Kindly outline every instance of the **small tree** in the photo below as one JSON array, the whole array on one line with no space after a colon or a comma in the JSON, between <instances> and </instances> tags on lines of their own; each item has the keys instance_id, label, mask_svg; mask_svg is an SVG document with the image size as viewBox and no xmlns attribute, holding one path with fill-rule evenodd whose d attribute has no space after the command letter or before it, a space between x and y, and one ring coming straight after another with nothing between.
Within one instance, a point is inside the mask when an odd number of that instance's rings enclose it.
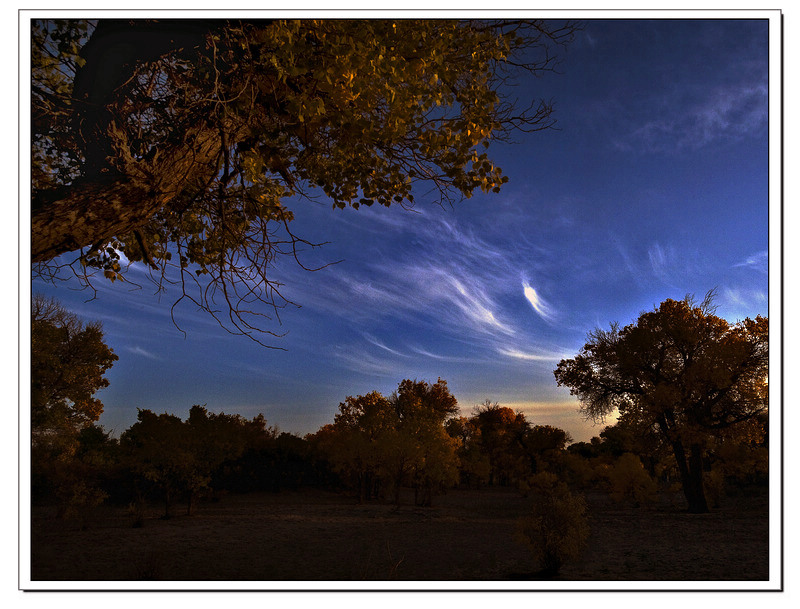
<instances>
[{"instance_id":1,"label":"small tree","mask_svg":"<svg viewBox=\"0 0 800 609\"><path fill-rule=\"evenodd\" d=\"M529 456L532 468L534 472L545 470L560 470L562 466L563 454L567 446L572 440L571 434L561 429L548 425L535 425L528 430L523 439L524 446Z\"/></svg>"},{"instance_id":2,"label":"small tree","mask_svg":"<svg viewBox=\"0 0 800 609\"><path fill-rule=\"evenodd\" d=\"M147 409L139 409L137 417L138 421L122 434L120 442L126 463L133 474L145 482L152 484L161 491L164 501L165 509L164 518L173 517L173 505L176 495L190 486L201 486L206 481L196 473L195 459L184 424L179 417L165 413L158 415Z\"/></svg>"},{"instance_id":3,"label":"small tree","mask_svg":"<svg viewBox=\"0 0 800 609\"><path fill-rule=\"evenodd\" d=\"M528 544L542 568L541 572L542 576L551 577L557 575L564 564L579 558L586 545L589 534L589 528L586 513L587 506L583 497L572 494L564 483L557 482L553 474L543 473L534 477L533 500L530 513L519 521L519 532L523 541Z\"/></svg>"},{"instance_id":4,"label":"small tree","mask_svg":"<svg viewBox=\"0 0 800 609\"><path fill-rule=\"evenodd\" d=\"M409 481L414 488L416 505L431 506L434 491L438 488L454 484L457 480L456 442L447 434L445 427L446 421L458 413L457 399L450 393L445 380L439 378L436 383L430 384L423 381L404 380L399 384L397 392L389 399L396 410L398 439L406 448ZM397 483L402 481L398 476Z\"/></svg>"},{"instance_id":5,"label":"small tree","mask_svg":"<svg viewBox=\"0 0 800 609\"><path fill-rule=\"evenodd\" d=\"M488 456L481 449L480 429L476 426L474 420L462 416L449 419L446 424L446 430L449 436L456 441L456 449L459 465L460 481L469 487L473 486L478 487L483 483L488 482L491 471L491 465Z\"/></svg>"},{"instance_id":6,"label":"small tree","mask_svg":"<svg viewBox=\"0 0 800 609\"><path fill-rule=\"evenodd\" d=\"M384 396L378 392L371 392L365 396L349 397L339 405L339 412L335 417L333 425L326 426L318 432L318 444L327 455L335 471L358 490L359 501L367 500L378 494L381 484L393 479L399 466L400 476L405 472L403 451L395 458L399 448L396 435L395 410Z\"/></svg>"},{"instance_id":7,"label":"small tree","mask_svg":"<svg viewBox=\"0 0 800 609\"><path fill-rule=\"evenodd\" d=\"M525 439L530 430L530 425L523 414L487 400L475 409L470 420L479 431L479 439L481 451L488 456L490 467L489 484L510 485L525 480L531 472L531 456L526 449Z\"/></svg>"},{"instance_id":8,"label":"small tree","mask_svg":"<svg viewBox=\"0 0 800 609\"><path fill-rule=\"evenodd\" d=\"M172 503L179 494L187 498L187 515L191 515L194 500L200 492L210 489L213 475L223 463L236 459L249 447L258 447L260 440L270 437L264 418L259 414L251 422L238 415L230 415L209 413L205 406L194 405L190 410L189 418L184 422L177 416L165 413L158 416L149 410L138 410L138 421L122 434L120 441L128 468L142 482L150 483L162 492L165 503L165 517L172 517Z\"/></svg>"},{"instance_id":9,"label":"small tree","mask_svg":"<svg viewBox=\"0 0 800 609\"><path fill-rule=\"evenodd\" d=\"M37 294L33 296L31 311L31 412L34 445L47 444L58 437L73 436L84 427L98 420L104 405L93 395L100 389L108 386L108 380L104 378L105 372L119 359L103 341L102 325L98 321L86 324L56 301Z\"/></svg>"}]
</instances>

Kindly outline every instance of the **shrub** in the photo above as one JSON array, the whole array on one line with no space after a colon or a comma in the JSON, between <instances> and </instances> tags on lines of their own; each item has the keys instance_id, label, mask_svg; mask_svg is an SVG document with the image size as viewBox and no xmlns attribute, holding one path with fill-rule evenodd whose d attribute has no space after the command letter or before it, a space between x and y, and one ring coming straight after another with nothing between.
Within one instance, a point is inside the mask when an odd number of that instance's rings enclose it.
<instances>
[{"instance_id":1,"label":"shrub","mask_svg":"<svg viewBox=\"0 0 800 609\"><path fill-rule=\"evenodd\" d=\"M564 454L564 475L567 481L574 487L585 489L594 488L598 483L597 474L590 459L579 454L568 453Z\"/></svg>"},{"instance_id":2,"label":"shrub","mask_svg":"<svg viewBox=\"0 0 800 609\"><path fill-rule=\"evenodd\" d=\"M657 486L643 466L639 457L631 453L626 453L619 457L606 474L609 481L611 498L617 502L627 501L636 506L652 503L655 499L657 494Z\"/></svg>"},{"instance_id":3,"label":"shrub","mask_svg":"<svg viewBox=\"0 0 800 609\"><path fill-rule=\"evenodd\" d=\"M77 519L82 530L88 529L95 516L95 509L102 504L107 497L106 493L82 481L69 483L60 485L56 493L59 501L57 516L63 519Z\"/></svg>"},{"instance_id":4,"label":"shrub","mask_svg":"<svg viewBox=\"0 0 800 609\"><path fill-rule=\"evenodd\" d=\"M541 565L543 575L552 576L556 575L565 563L579 558L586 545L589 533L586 502L582 496L572 494L564 483L553 483L548 485L548 480L533 480L534 496L530 514L520 520L519 531L522 539L532 550L535 558Z\"/></svg>"}]
</instances>

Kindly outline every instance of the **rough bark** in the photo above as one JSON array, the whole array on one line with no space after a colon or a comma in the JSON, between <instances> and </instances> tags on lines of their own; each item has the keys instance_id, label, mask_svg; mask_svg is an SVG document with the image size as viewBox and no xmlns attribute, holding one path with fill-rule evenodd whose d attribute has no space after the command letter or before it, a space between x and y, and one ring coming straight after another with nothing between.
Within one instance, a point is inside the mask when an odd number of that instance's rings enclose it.
<instances>
[{"instance_id":1,"label":"rough bark","mask_svg":"<svg viewBox=\"0 0 800 609\"><path fill-rule=\"evenodd\" d=\"M194 53L208 31L208 22L195 22L188 26L172 22L135 22L113 20L99 22L92 36L80 53L86 62L75 74L73 95L76 108L75 128L83 142L85 161L82 176L70 184L49 190L32 192L31 205L32 262L47 261L61 254L106 242L116 235L126 234L143 225L156 213L188 189L198 186L213 175L220 150L220 127L200 120L183 133L176 132L172 141L165 142L146 159L132 159L125 134L115 126L113 102L121 84L129 80L141 62L151 61L168 52L186 48Z\"/></svg>"},{"instance_id":2,"label":"rough bark","mask_svg":"<svg viewBox=\"0 0 800 609\"><path fill-rule=\"evenodd\" d=\"M124 159L125 171L117 172L113 171L77 180L73 184L48 191L34 193L31 210L32 262L46 261L67 252L105 242L116 235L126 234L143 225L157 212L171 203L184 192L199 187L214 175L221 150L219 130L208 125L199 125L186 134L182 134L179 141L146 160ZM126 151L119 149L120 158L124 158Z\"/></svg>"}]
</instances>

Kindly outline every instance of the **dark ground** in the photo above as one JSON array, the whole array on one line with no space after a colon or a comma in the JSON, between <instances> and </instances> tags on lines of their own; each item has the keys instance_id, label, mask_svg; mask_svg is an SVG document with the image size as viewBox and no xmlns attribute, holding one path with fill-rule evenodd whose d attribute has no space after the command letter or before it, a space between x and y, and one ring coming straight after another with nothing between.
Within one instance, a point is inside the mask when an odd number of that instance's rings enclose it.
<instances>
[{"instance_id":1,"label":"dark ground","mask_svg":"<svg viewBox=\"0 0 800 609\"><path fill-rule=\"evenodd\" d=\"M355 503L351 497L314 490L229 496L216 503L198 503L194 516L161 520L162 505L150 505L143 528L132 528L133 518L124 507L101 507L86 531L77 522L54 519L55 509L37 506L32 513L31 580L91 581L110 580L225 580L229 581L338 580L462 581L523 579L538 569L525 545L516 538L516 524L530 500L509 489L486 489L479 491L454 490L435 498L433 508ZM559 580L617 581L768 580L768 497L764 490L753 497L726 497L711 514L691 515L667 503L655 508L635 508L613 503L602 493L589 494L591 536L581 560L563 567Z\"/></svg>"}]
</instances>

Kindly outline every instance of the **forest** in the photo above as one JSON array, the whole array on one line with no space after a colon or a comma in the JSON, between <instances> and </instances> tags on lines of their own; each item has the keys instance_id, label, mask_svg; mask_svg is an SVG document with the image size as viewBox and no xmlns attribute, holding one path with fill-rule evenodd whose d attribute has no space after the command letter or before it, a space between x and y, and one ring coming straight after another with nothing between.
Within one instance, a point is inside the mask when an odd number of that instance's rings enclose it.
<instances>
[{"instance_id":1,"label":"forest","mask_svg":"<svg viewBox=\"0 0 800 609\"><path fill-rule=\"evenodd\" d=\"M526 578L554 578L588 549L596 507L585 497L606 497L605 506L623 506L639 514L708 514L743 498L767 498L769 465L766 359L766 319L731 326L710 313L710 297L699 305L691 300L667 301L633 325L590 334L592 340L574 360L563 360L555 372L557 381L600 392L600 397L580 396L585 408L606 408L614 370L619 375L621 362L629 367L613 397L629 393L618 420L588 442L574 442L565 430L529 421L525 415L488 400L465 414L441 377L435 382L405 379L389 397L376 392L344 398L332 422L303 437L281 432L261 415L248 419L237 414L213 413L204 405L192 405L187 419L139 408L136 422L115 438L96 424L103 406L91 395L108 382L102 376L118 357L105 345L100 324L86 324L51 299L36 296L33 309L31 494L41 519L34 526L60 521L71 523L76 532L108 527L108 509L117 514L114 527L145 528L160 520L185 519L244 496L286 495L304 504L302 492L312 492L311 506L332 497L344 515L354 506L393 506L395 516L409 508L433 510L457 493L466 506L486 499L486 492L502 492L493 498L518 510L509 538L528 547L533 565ZM655 385L640 395L646 372L652 374ZM638 379L632 389L633 366L639 366ZM660 394L669 391L669 405L665 407ZM750 526L767 522L762 516L752 519ZM307 579L307 574L295 573L289 579ZM41 548L34 542L34 565Z\"/></svg>"}]
</instances>

